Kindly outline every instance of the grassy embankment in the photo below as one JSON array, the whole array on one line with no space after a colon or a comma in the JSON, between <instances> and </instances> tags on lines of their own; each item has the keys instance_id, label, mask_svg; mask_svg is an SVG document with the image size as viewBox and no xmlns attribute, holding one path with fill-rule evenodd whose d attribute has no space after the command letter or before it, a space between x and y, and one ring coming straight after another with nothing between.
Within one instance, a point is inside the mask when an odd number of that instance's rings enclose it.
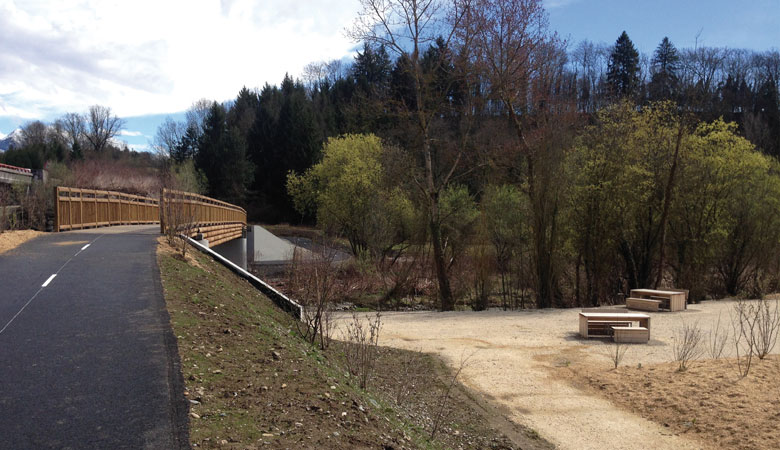
<instances>
[{"instance_id":1,"label":"grassy embankment","mask_svg":"<svg viewBox=\"0 0 780 450\"><path fill-rule=\"evenodd\" d=\"M343 368L339 344L332 345L328 351L321 351L298 338L295 321L247 283L204 255L193 251L184 262L162 244L159 259L166 299L179 349L187 395L190 400L190 442L196 447L247 448L503 448L551 448L532 432L506 420L503 413L464 387L457 384L441 407L452 375L442 363L429 355L386 348L381 349L375 376L366 390L360 389ZM436 421L440 424L434 438L429 437Z\"/></svg>"}]
</instances>

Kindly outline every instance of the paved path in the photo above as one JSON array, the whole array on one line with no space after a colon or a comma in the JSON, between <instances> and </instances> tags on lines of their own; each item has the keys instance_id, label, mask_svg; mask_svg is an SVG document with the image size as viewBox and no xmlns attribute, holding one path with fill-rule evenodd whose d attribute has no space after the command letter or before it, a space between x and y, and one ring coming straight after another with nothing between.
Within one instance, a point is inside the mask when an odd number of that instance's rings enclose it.
<instances>
[{"instance_id":1,"label":"paved path","mask_svg":"<svg viewBox=\"0 0 780 450\"><path fill-rule=\"evenodd\" d=\"M127 448L172 449L188 447L186 407L176 345L163 299L155 250L159 226L124 226L44 235L0 256L0 449L65 448Z\"/></svg>"}]
</instances>

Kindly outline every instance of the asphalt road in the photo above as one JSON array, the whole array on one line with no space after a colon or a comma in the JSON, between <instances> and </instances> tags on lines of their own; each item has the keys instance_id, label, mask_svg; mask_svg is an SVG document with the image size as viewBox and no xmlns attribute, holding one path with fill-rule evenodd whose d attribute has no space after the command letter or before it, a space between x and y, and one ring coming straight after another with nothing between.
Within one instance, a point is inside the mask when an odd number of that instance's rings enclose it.
<instances>
[{"instance_id":1,"label":"asphalt road","mask_svg":"<svg viewBox=\"0 0 780 450\"><path fill-rule=\"evenodd\" d=\"M187 405L184 396L178 354L163 297L155 251L159 226L125 226L45 235L0 256L0 449L74 448L119 449L166 449L189 448L187 426Z\"/></svg>"}]
</instances>

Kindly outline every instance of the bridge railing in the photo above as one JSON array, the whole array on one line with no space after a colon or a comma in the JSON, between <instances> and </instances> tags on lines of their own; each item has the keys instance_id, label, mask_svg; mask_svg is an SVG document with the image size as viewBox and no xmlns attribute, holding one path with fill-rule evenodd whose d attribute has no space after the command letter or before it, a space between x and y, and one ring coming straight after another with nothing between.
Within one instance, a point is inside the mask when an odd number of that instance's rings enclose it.
<instances>
[{"instance_id":1,"label":"bridge railing","mask_svg":"<svg viewBox=\"0 0 780 450\"><path fill-rule=\"evenodd\" d=\"M232 204L197 194L175 190L163 189L160 198L160 218L161 232L165 233L170 230L187 235L192 238L199 237L208 240L210 246L217 245L242 236L246 225L246 211L242 208Z\"/></svg>"},{"instance_id":2,"label":"bridge railing","mask_svg":"<svg viewBox=\"0 0 780 450\"><path fill-rule=\"evenodd\" d=\"M56 219L55 230L60 231L118 225L159 223L163 234L170 230L195 238L199 235L213 246L242 236L246 225L246 211L242 208L232 204L197 194L187 192L165 189L160 192L160 199L110 191L61 187L56 187Z\"/></svg>"},{"instance_id":3,"label":"bridge railing","mask_svg":"<svg viewBox=\"0 0 780 450\"><path fill-rule=\"evenodd\" d=\"M157 199L118 192L64 187L56 187L56 220L55 229L59 231L116 225L139 224L151 224L159 222L159 203Z\"/></svg>"}]
</instances>

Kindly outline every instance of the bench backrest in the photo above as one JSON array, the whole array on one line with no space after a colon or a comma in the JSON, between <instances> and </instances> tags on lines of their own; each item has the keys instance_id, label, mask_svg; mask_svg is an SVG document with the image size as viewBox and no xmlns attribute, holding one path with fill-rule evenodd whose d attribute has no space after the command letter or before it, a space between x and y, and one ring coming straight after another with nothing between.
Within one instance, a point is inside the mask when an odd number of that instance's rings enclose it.
<instances>
[{"instance_id":1,"label":"bench backrest","mask_svg":"<svg viewBox=\"0 0 780 450\"><path fill-rule=\"evenodd\" d=\"M625 309L621 308L584 308L580 311L582 312L589 313L629 313L629 311Z\"/></svg>"}]
</instances>

